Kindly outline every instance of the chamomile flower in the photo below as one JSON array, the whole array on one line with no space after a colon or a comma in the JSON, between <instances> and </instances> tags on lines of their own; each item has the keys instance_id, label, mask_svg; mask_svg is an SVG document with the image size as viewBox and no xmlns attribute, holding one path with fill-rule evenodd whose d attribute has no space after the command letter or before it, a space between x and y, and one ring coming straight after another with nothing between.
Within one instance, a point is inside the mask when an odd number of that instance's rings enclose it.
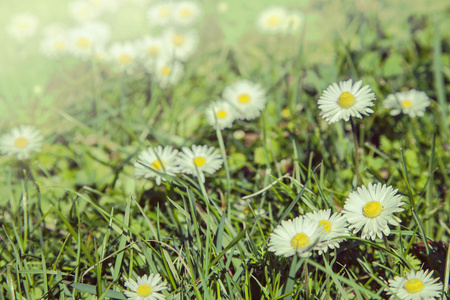
<instances>
[{"instance_id":1,"label":"chamomile flower","mask_svg":"<svg viewBox=\"0 0 450 300\"><path fill-rule=\"evenodd\" d=\"M281 6L271 6L261 11L257 17L256 24L259 29L263 32L272 33L279 33L283 31L285 27L285 20L288 15L286 8Z\"/></svg>"},{"instance_id":2,"label":"chamomile flower","mask_svg":"<svg viewBox=\"0 0 450 300\"><path fill-rule=\"evenodd\" d=\"M155 4L148 10L148 14L147 14L150 26L165 26L169 25L172 21L174 12L174 5L172 1L162 1L160 2Z\"/></svg>"},{"instance_id":3,"label":"chamomile flower","mask_svg":"<svg viewBox=\"0 0 450 300\"><path fill-rule=\"evenodd\" d=\"M382 238L383 234L387 236L390 234L389 224L398 227L401 220L392 214L405 210L401 207L403 204L401 195L396 195L398 190L394 190L391 186L387 186L380 183L374 184L370 183L366 186L358 187L356 191L350 193L344 205L343 213L349 224L349 229L353 229L353 233L357 233L362 229L361 238L375 240L376 237Z\"/></svg>"},{"instance_id":4,"label":"chamomile flower","mask_svg":"<svg viewBox=\"0 0 450 300\"><path fill-rule=\"evenodd\" d=\"M135 66L137 58L137 51L135 45L129 42L123 43L117 43L111 46L109 53L109 59L114 65L116 71L120 72L124 72L131 73Z\"/></svg>"},{"instance_id":5,"label":"chamomile flower","mask_svg":"<svg viewBox=\"0 0 450 300\"><path fill-rule=\"evenodd\" d=\"M304 18L302 14L300 12L293 10L295 11L290 11L288 15L286 16L284 24L284 32L293 35L299 33L301 29L302 23Z\"/></svg>"},{"instance_id":6,"label":"chamomile flower","mask_svg":"<svg viewBox=\"0 0 450 300\"><path fill-rule=\"evenodd\" d=\"M236 111L232 105L228 101L219 100L214 102L209 105L205 112L207 121L210 125L216 128L216 121L217 125L220 129L231 128L232 124L236 118Z\"/></svg>"},{"instance_id":7,"label":"chamomile flower","mask_svg":"<svg viewBox=\"0 0 450 300\"><path fill-rule=\"evenodd\" d=\"M13 37L19 40L24 40L22 39L28 38L34 35L38 27L39 23L38 19L34 15L27 13L21 13L13 16L8 25L7 28L8 33Z\"/></svg>"},{"instance_id":8,"label":"chamomile flower","mask_svg":"<svg viewBox=\"0 0 450 300\"><path fill-rule=\"evenodd\" d=\"M178 156L178 162L182 173L190 174L195 176L199 176L201 182L205 182L205 178L204 173L213 174L222 167L223 161L220 154L217 152L215 147L209 147L205 145L199 146L193 144L191 148L185 147L182 148L182 152Z\"/></svg>"},{"instance_id":9,"label":"chamomile flower","mask_svg":"<svg viewBox=\"0 0 450 300\"><path fill-rule=\"evenodd\" d=\"M156 63L154 70L150 69L149 70L154 76L154 77L159 84L162 89L166 88L170 86L178 83L184 74L184 67L182 63L175 61L171 59L163 58L164 59L159 59Z\"/></svg>"},{"instance_id":10,"label":"chamomile flower","mask_svg":"<svg viewBox=\"0 0 450 300\"><path fill-rule=\"evenodd\" d=\"M421 270L417 272L413 271L408 272L405 277L396 276L393 280L389 280L389 287L391 291L388 291L387 295L392 295L389 299L416 300L430 300L435 298L440 297L442 288L443 287L442 283L438 282L439 278L432 279L433 270L430 274L428 270Z\"/></svg>"},{"instance_id":11,"label":"chamomile flower","mask_svg":"<svg viewBox=\"0 0 450 300\"><path fill-rule=\"evenodd\" d=\"M340 213L335 213L331 215L331 209L326 210L321 210L311 213L305 214L305 218L318 223L320 228L320 233L322 236L322 241L316 245L319 254L326 253L330 249L339 248L339 243L345 240L341 238L339 239L335 239L336 237L343 236L349 236L348 230L347 228L348 224L345 217Z\"/></svg>"},{"instance_id":12,"label":"chamomile flower","mask_svg":"<svg viewBox=\"0 0 450 300\"><path fill-rule=\"evenodd\" d=\"M82 59L85 59L93 55L93 49L98 46L104 45L108 39L110 34L110 31L106 24L96 22L94 23L86 23L82 25L71 30L68 35L69 37L69 51L75 56Z\"/></svg>"},{"instance_id":13,"label":"chamomile flower","mask_svg":"<svg viewBox=\"0 0 450 300\"><path fill-rule=\"evenodd\" d=\"M160 59L171 56L167 53L172 53L169 46L163 39L159 37L149 36L145 36L145 37L138 41L138 47L139 55L145 66L149 69L153 70L155 62Z\"/></svg>"},{"instance_id":14,"label":"chamomile flower","mask_svg":"<svg viewBox=\"0 0 450 300\"><path fill-rule=\"evenodd\" d=\"M182 61L186 61L195 51L197 47L199 40L197 31L193 29L189 30L179 30L167 29L163 34L163 38L171 51L173 56L174 57Z\"/></svg>"},{"instance_id":15,"label":"chamomile flower","mask_svg":"<svg viewBox=\"0 0 450 300\"><path fill-rule=\"evenodd\" d=\"M160 282L162 277L158 274L150 274L149 276L145 275L141 277L137 277L137 281L130 278L125 281L125 286L132 291L125 291L125 295L132 300L158 300L165 299L165 296L159 292L167 288L166 286L166 282Z\"/></svg>"},{"instance_id":16,"label":"chamomile flower","mask_svg":"<svg viewBox=\"0 0 450 300\"><path fill-rule=\"evenodd\" d=\"M374 105L373 100L375 100L375 95L370 89L369 85L362 87L362 81L359 81L353 84L352 79L346 81L342 81L338 84L334 83L325 90L318 100L319 109L321 110L320 115L330 124L334 123L342 119L348 121L351 116L355 117L362 118L362 115L367 115L374 112L370 107Z\"/></svg>"},{"instance_id":17,"label":"chamomile flower","mask_svg":"<svg viewBox=\"0 0 450 300\"><path fill-rule=\"evenodd\" d=\"M64 34L53 34L55 35L51 35L45 36L41 42L40 47L42 54L48 57L53 57L51 58L59 57L67 53L68 44L66 35Z\"/></svg>"},{"instance_id":18,"label":"chamomile flower","mask_svg":"<svg viewBox=\"0 0 450 300\"><path fill-rule=\"evenodd\" d=\"M197 22L201 15L202 11L200 4L195 1L181 1L176 3L173 16L173 19L176 24L180 26L192 26L196 22Z\"/></svg>"},{"instance_id":19,"label":"chamomile flower","mask_svg":"<svg viewBox=\"0 0 450 300\"><path fill-rule=\"evenodd\" d=\"M178 150L172 149L172 147L168 146L163 147L160 145L154 148L150 147L140 153L137 160L134 164L135 170L135 176L138 178L144 177L145 178L155 178L156 185L160 185L162 181L166 181L166 179L158 173L168 174L166 175L175 176L178 171L178 166L176 162L176 158L178 154Z\"/></svg>"},{"instance_id":20,"label":"chamomile flower","mask_svg":"<svg viewBox=\"0 0 450 300\"><path fill-rule=\"evenodd\" d=\"M88 1L78 0L80 1L74 1L69 4L69 12L72 17L77 21L80 22L84 22L94 20L100 14L100 10L94 5Z\"/></svg>"},{"instance_id":21,"label":"chamomile flower","mask_svg":"<svg viewBox=\"0 0 450 300\"><path fill-rule=\"evenodd\" d=\"M31 152L40 152L42 144L43 137L39 130L38 130L32 126L23 125L12 129L10 133L4 134L0 139L0 152L9 155L16 155L19 160L26 159L30 157Z\"/></svg>"},{"instance_id":22,"label":"chamomile flower","mask_svg":"<svg viewBox=\"0 0 450 300\"><path fill-rule=\"evenodd\" d=\"M293 219L282 221L280 225L276 227L270 235L269 247L268 250L280 256L289 257L295 254L301 257L307 257L311 255L317 244L321 241L320 228L318 222L314 222L301 216Z\"/></svg>"},{"instance_id":23,"label":"chamomile flower","mask_svg":"<svg viewBox=\"0 0 450 300\"><path fill-rule=\"evenodd\" d=\"M390 114L395 116L401 113L408 114L411 118L420 117L424 116L424 113L426 109L431 103L426 93L422 91L418 91L412 88L411 90L388 95L388 97L384 100L383 104L384 108L391 109Z\"/></svg>"},{"instance_id":24,"label":"chamomile flower","mask_svg":"<svg viewBox=\"0 0 450 300\"><path fill-rule=\"evenodd\" d=\"M233 107L235 107L239 115L238 118L241 119L251 120L259 116L261 112L265 107L266 101L265 92L259 84L244 79L235 82L224 89L222 96L223 98L231 103Z\"/></svg>"}]
</instances>

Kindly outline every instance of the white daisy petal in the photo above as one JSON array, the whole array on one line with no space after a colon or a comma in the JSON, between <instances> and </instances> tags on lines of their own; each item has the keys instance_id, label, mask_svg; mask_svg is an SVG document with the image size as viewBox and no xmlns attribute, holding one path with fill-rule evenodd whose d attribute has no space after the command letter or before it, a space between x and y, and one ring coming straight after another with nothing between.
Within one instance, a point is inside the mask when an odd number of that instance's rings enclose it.
<instances>
[{"instance_id":1,"label":"white daisy petal","mask_svg":"<svg viewBox=\"0 0 450 300\"><path fill-rule=\"evenodd\" d=\"M321 111L320 114L330 124L334 123L342 119L348 121L350 117L362 118L363 115L368 115L374 111L370 107L374 105L373 100L375 100L375 94L371 90L369 86L365 86L361 88L362 84L362 80L353 84L352 78L349 80L344 82L342 81L338 84L334 83L326 89L318 100L318 106Z\"/></svg>"},{"instance_id":2,"label":"white daisy petal","mask_svg":"<svg viewBox=\"0 0 450 300\"><path fill-rule=\"evenodd\" d=\"M382 238L382 233L389 236L390 230L387 224L398 224L397 219L392 213L404 211L401 206L405 203L401 202L402 196L396 195L397 191L390 186L382 185L379 183L374 185L371 183L367 186L358 187L356 191L350 193L344 205L343 213L349 224L349 229L356 233L362 230L361 237L364 239L369 238L373 240L377 237Z\"/></svg>"},{"instance_id":3,"label":"white daisy petal","mask_svg":"<svg viewBox=\"0 0 450 300\"><path fill-rule=\"evenodd\" d=\"M393 279L389 279L389 289L387 293L388 295L392 295L390 299L412 300L416 299L423 300L430 300L435 298L440 297L442 288L443 287L442 283L438 282L439 278L431 278L433 271L429 272L427 269L426 271L422 270L416 272L412 270L403 277L397 276Z\"/></svg>"},{"instance_id":4,"label":"white daisy petal","mask_svg":"<svg viewBox=\"0 0 450 300\"><path fill-rule=\"evenodd\" d=\"M181 172L195 176L199 175L202 182L206 181L205 180L204 173L213 174L222 167L223 161L221 155L217 152L215 147L209 147L205 145L202 146L192 145L191 149L186 147L182 147L182 152L178 154L177 161L180 167Z\"/></svg>"},{"instance_id":5,"label":"white daisy petal","mask_svg":"<svg viewBox=\"0 0 450 300\"><path fill-rule=\"evenodd\" d=\"M19 160L28 159L30 156L31 152L40 152L41 150L43 137L39 131L32 126L22 125L19 127L13 128L10 133L4 134L0 139L0 152L9 155L16 155Z\"/></svg>"},{"instance_id":6,"label":"white daisy petal","mask_svg":"<svg viewBox=\"0 0 450 300\"><path fill-rule=\"evenodd\" d=\"M166 181L166 178L160 175L159 173L163 173L170 176L174 176L179 173L179 169L176 160L178 154L178 150L174 150L169 146L163 147L160 145L154 148L150 147L139 154L138 159L134 164L135 170L135 176L138 178L142 177L147 178L155 178L156 185L160 185L162 181Z\"/></svg>"},{"instance_id":7,"label":"white daisy petal","mask_svg":"<svg viewBox=\"0 0 450 300\"><path fill-rule=\"evenodd\" d=\"M424 116L424 113L426 109L431 103L426 93L422 91L418 91L412 88L411 90L388 95L388 97L384 100L383 104L384 108L391 109L390 114L393 115L397 115L401 113L408 114L411 118L420 117Z\"/></svg>"},{"instance_id":8,"label":"white daisy petal","mask_svg":"<svg viewBox=\"0 0 450 300\"><path fill-rule=\"evenodd\" d=\"M161 276L158 274L150 274L149 276L145 275L137 278L137 282L130 278L126 280L125 285L132 291L123 291L128 298L138 300L146 300L165 299L165 296L158 292L167 289L165 282L158 284L161 280Z\"/></svg>"}]
</instances>

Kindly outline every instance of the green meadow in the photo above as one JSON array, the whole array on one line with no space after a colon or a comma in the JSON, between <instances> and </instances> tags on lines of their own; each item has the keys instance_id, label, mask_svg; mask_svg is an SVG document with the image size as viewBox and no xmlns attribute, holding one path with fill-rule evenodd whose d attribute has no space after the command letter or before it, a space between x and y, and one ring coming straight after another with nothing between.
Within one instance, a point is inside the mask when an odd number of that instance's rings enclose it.
<instances>
[{"instance_id":1,"label":"green meadow","mask_svg":"<svg viewBox=\"0 0 450 300\"><path fill-rule=\"evenodd\" d=\"M49 24L60 24L67 39L76 34L75 28L81 24L68 9L73 2L91 3L95 0L71 1L65 0L21 1L0 4L0 57L0 299L126 299L127 280L158 273L167 288L149 295L137 289L135 299L389 299L434 299L434 295L413 298L431 288L424 279L412 289L402 285L410 294L398 294L390 281L427 269L440 284L437 299L449 299L450 265L450 114L450 5L449 1L283 0L275 2L288 13L298 12L300 23L277 31L259 27L257 21L262 11L276 4L268 0L226 1L196 0L202 11L189 27L198 39L188 57L171 57L170 63L183 65L179 78L164 84L153 65L137 55L118 59L131 65L119 68L112 57L112 45L124 43L135 45L145 36L159 36L176 23L181 33L189 29L177 20L154 26L148 12L161 1L117 0L116 7L99 9L91 19L107 25L109 33L104 46L106 59L99 59L74 50L48 56L42 51ZM400 211L388 216L399 218L398 226L390 221L389 230L370 240L349 227L347 235L333 238L339 246L320 254L315 250L324 240L318 238L303 248L293 240L286 243L296 254L283 256L274 251L274 229L290 220L321 210L342 214L350 194L362 186L381 183L392 187L403 203ZM317 102L331 84L352 79L370 87L374 95L372 113L329 124ZM219 128L219 113L210 124L206 116L213 102L224 97L224 90L240 80L252 81L263 90L265 99L257 117L236 119L228 128ZM181 170L169 175L163 168L171 163L158 156L151 165L138 157L144 151L154 154L158 145L182 151L194 145L213 147L221 165L212 172L202 171L202 162L196 161L191 172ZM21 125L33 126L42 135L41 145L23 159L5 149L3 137ZM421 114L411 117L404 104L396 115L384 104L389 95L414 89L425 93L429 99ZM34 34L16 37L8 29L14 15L27 12L39 19ZM135 176L138 167L149 176ZM161 52L175 53L164 45Z\"/></svg>"}]
</instances>

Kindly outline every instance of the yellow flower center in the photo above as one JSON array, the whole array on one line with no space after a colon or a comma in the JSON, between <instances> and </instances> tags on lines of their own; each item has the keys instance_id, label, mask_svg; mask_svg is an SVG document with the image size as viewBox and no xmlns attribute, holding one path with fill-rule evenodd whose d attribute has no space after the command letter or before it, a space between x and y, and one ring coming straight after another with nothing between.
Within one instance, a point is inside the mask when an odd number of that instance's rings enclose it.
<instances>
[{"instance_id":1,"label":"yellow flower center","mask_svg":"<svg viewBox=\"0 0 450 300\"><path fill-rule=\"evenodd\" d=\"M244 103L248 102L250 100L250 96L247 94L243 94L239 96L238 99L239 102Z\"/></svg>"},{"instance_id":2,"label":"yellow flower center","mask_svg":"<svg viewBox=\"0 0 450 300\"><path fill-rule=\"evenodd\" d=\"M169 75L171 72L171 68L169 67L164 67L161 69L161 73L165 75Z\"/></svg>"},{"instance_id":3,"label":"yellow flower center","mask_svg":"<svg viewBox=\"0 0 450 300\"><path fill-rule=\"evenodd\" d=\"M57 50L61 50L65 48L65 46L64 42L58 41L56 43L55 41L54 48Z\"/></svg>"},{"instance_id":4,"label":"yellow flower center","mask_svg":"<svg viewBox=\"0 0 450 300\"><path fill-rule=\"evenodd\" d=\"M405 108L410 107L412 105L412 101L410 100L404 100L401 102L401 106Z\"/></svg>"},{"instance_id":5,"label":"yellow flower center","mask_svg":"<svg viewBox=\"0 0 450 300\"><path fill-rule=\"evenodd\" d=\"M22 30L24 30L28 28L28 23L24 22L22 22L19 24L19 28Z\"/></svg>"},{"instance_id":6,"label":"yellow flower center","mask_svg":"<svg viewBox=\"0 0 450 300\"><path fill-rule=\"evenodd\" d=\"M363 209L363 213L366 217L370 218L374 218L378 216L381 213L382 209L382 204L376 201L372 201L365 204L365 205Z\"/></svg>"},{"instance_id":7,"label":"yellow flower center","mask_svg":"<svg viewBox=\"0 0 450 300\"><path fill-rule=\"evenodd\" d=\"M218 111L217 113L217 117L221 118L225 118L227 114L226 111L221 110L223 111Z\"/></svg>"},{"instance_id":8,"label":"yellow flower center","mask_svg":"<svg viewBox=\"0 0 450 300\"><path fill-rule=\"evenodd\" d=\"M343 108L348 108L352 106L355 102L355 98L353 95L348 92L343 92L340 96L338 100L338 104Z\"/></svg>"},{"instance_id":9,"label":"yellow flower center","mask_svg":"<svg viewBox=\"0 0 450 300\"><path fill-rule=\"evenodd\" d=\"M322 231L329 232L330 232L332 228L332 223L327 220L321 220L319 223L319 227L323 226L324 230Z\"/></svg>"},{"instance_id":10,"label":"yellow flower center","mask_svg":"<svg viewBox=\"0 0 450 300\"><path fill-rule=\"evenodd\" d=\"M268 21L269 25L273 26L278 24L280 20L278 16L273 16L269 18Z\"/></svg>"},{"instance_id":11,"label":"yellow flower center","mask_svg":"<svg viewBox=\"0 0 450 300\"><path fill-rule=\"evenodd\" d=\"M89 39L82 37L77 40L78 47L79 46L83 48L89 47L90 43Z\"/></svg>"},{"instance_id":12,"label":"yellow flower center","mask_svg":"<svg viewBox=\"0 0 450 300\"><path fill-rule=\"evenodd\" d=\"M194 159L194 163L197 167L201 167L202 166L206 163L206 159L203 157L195 157Z\"/></svg>"},{"instance_id":13,"label":"yellow flower center","mask_svg":"<svg viewBox=\"0 0 450 300\"><path fill-rule=\"evenodd\" d=\"M152 292L152 288L151 286L147 284L142 284L144 285L139 285L136 292L139 296L144 297L149 296Z\"/></svg>"},{"instance_id":14,"label":"yellow flower center","mask_svg":"<svg viewBox=\"0 0 450 300\"><path fill-rule=\"evenodd\" d=\"M159 14L160 17L165 17L169 14L170 10L166 7L164 7L160 9Z\"/></svg>"},{"instance_id":15,"label":"yellow flower center","mask_svg":"<svg viewBox=\"0 0 450 300\"><path fill-rule=\"evenodd\" d=\"M157 56L159 53L159 48L156 46L153 45L148 47L147 52L149 56Z\"/></svg>"},{"instance_id":16,"label":"yellow flower center","mask_svg":"<svg viewBox=\"0 0 450 300\"><path fill-rule=\"evenodd\" d=\"M191 14L191 10L187 8L183 9L182 9L180 13L182 17L189 17Z\"/></svg>"},{"instance_id":17,"label":"yellow flower center","mask_svg":"<svg viewBox=\"0 0 450 300\"><path fill-rule=\"evenodd\" d=\"M16 139L14 143L16 147L22 148L26 146L28 144L28 140L24 137L20 137Z\"/></svg>"},{"instance_id":18,"label":"yellow flower center","mask_svg":"<svg viewBox=\"0 0 450 300\"><path fill-rule=\"evenodd\" d=\"M307 246L310 244L310 240L308 236L304 233L300 233L296 235L295 235L291 242L292 247L296 250L298 250Z\"/></svg>"},{"instance_id":19,"label":"yellow flower center","mask_svg":"<svg viewBox=\"0 0 450 300\"><path fill-rule=\"evenodd\" d=\"M183 36L179 34L176 34L173 38L173 42L176 46L180 46L183 45L185 40Z\"/></svg>"},{"instance_id":20,"label":"yellow flower center","mask_svg":"<svg viewBox=\"0 0 450 300\"><path fill-rule=\"evenodd\" d=\"M131 61L131 56L128 54L124 53L119 56L119 60L118 58L120 64L125 65L129 64Z\"/></svg>"},{"instance_id":21,"label":"yellow flower center","mask_svg":"<svg viewBox=\"0 0 450 300\"><path fill-rule=\"evenodd\" d=\"M424 284L421 280L417 279L411 279L405 283L404 287L408 293L416 293L421 291L422 289L423 291Z\"/></svg>"},{"instance_id":22,"label":"yellow flower center","mask_svg":"<svg viewBox=\"0 0 450 300\"><path fill-rule=\"evenodd\" d=\"M156 170L157 171L159 171L163 169L163 166L165 166L165 162L161 160L161 162L157 160L155 160L152 164L152 168Z\"/></svg>"}]
</instances>

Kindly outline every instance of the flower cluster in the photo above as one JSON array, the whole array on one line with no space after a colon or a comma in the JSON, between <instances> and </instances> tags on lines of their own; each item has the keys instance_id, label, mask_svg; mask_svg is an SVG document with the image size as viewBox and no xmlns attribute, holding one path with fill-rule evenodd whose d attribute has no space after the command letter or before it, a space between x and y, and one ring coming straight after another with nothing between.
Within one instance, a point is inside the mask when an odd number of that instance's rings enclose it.
<instances>
[{"instance_id":1,"label":"flower cluster","mask_svg":"<svg viewBox=\"0 0 450 300\"><path fill-rule=\"evenodd\" d=\"M222 95L223 100L218 100L212 103L206 110L206 117L209 124L215 127L217 125L220 129L229 128L236 119L247 120L251 120L260 116L261 112L265 107L266 101L266 97L265 92L262 87L258 84L245 79L241 79L224 88Z\"/></svg>"},{"instance_id":2,"label":"flower cluster","mask_svg":"<svg viewBox=\"0 0 450 300\"><path fill-rule=\"evenodd\" d=\"M190 174L198 178L205 183L205 177L204 173L213 174L222 166L223 162L221 155L217 152L215 147L209 147L205 145L199 146L193 144L191 148L183 147L181 152L169 146L162 147L160 145L156 147L149 147L140 153L137 160L134 164L136 177L154 178L157 185L161 185L161 181L166 181L167 176L174 176L179 173L183 173Z\"/></svg>"}]
</instances>

